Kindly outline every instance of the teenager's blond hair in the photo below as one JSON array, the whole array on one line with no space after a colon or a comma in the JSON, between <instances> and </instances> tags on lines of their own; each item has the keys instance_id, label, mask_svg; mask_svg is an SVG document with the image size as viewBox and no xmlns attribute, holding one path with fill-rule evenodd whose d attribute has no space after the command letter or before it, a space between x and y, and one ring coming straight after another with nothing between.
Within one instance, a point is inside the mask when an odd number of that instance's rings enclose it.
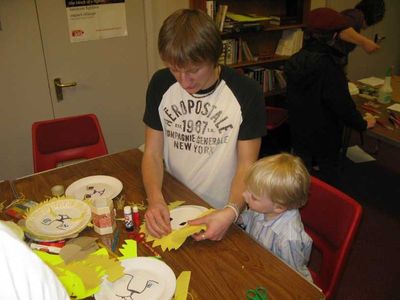
<instances>
[{"instance_id":1,"label":"teenager's blond hair","mask_svg":"<svg viewBox=\"0 0 400 300\"><path fill-rule=\"evenodd\" d=\"M199 10L189 9L181 9L176 11L172 14L164 21L159 33L158 40L158 48L161 59L173 66L182 67L204 63L211 63L216 66L219 58L222 52L222 42L220 33L212 19L205 13Z\"/></svg>"},{"instance_id":2,"label":"teenager's blond hair","mask_svg":"<svg viewBox=\"0 0 400 300\"><path fill-rule=\"evenodd\" d=\"M289 209L298 208L302 206L307 202L310 183L310 176L300 157L285 153L269 156L261 159L254 163L247 173L245 180L248 190L257 196L268 196L272 202L279 204Z\"/></svg>"}]
</instances>

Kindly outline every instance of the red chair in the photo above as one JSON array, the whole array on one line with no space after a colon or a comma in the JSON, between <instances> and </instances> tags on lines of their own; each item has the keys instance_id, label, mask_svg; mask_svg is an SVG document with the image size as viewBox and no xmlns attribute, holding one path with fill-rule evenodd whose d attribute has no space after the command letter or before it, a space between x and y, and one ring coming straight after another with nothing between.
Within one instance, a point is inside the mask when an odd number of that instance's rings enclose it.
<instances>
[{"instance_id":1,"label":"red chair","mask_svg":"<svg viewBox=\"0 0 400 300\"><path fill-rule=\"evenodd\" d=\"M288 112L287 110L283 108L270 106L266 106L267 124L267 130L271 130L275 129L279 127L288 120Z\"/></svg>"},{"instance_id":2,"label":"red chair","mask_svg":"<svg viewBox=\"0 0 400 300\"><path fill-rule=\"evenodd\" d=\"M80 159L87 159L107 154L108 150L97 117L93 114L87 114L85 115L75 116L55 119L35 122L32 126L32 138L33 152L34 172L38 172L57 167L57 164L62 162Z\"/></svg>"},{"instance_id":3,"label":"red chair","mask_svg":"<svg viewBox=\"0 0 400 300\"><path fill-rule=\"evenodd\" d=\"M322 289L327 299L329 299L335 294L339 279L343 271L348 254L359 225L362 212L361 206L352 198L337 189L314 177L311 180L310 194L308 202L300 211L302 219L306 232L310 235L313 240L313 248L309 268L315 284ZM313 267L316 253L321 254L318 256L319 264L317 268Z\"/></svg>"}]
</instances>

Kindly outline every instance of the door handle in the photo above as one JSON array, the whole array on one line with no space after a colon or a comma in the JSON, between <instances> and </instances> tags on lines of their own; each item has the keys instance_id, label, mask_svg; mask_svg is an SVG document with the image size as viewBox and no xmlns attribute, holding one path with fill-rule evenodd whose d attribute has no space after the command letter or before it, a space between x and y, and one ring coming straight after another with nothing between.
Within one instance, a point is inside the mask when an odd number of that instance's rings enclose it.
<instances>
[{"instance_id":1,"label":"door handle","mask_svg":"<svg viewBox=\"0 0 400 300\"><path fill-rule=\"evenodd\" d=\"M77 83L75 82L65 83L61 83L61 79L60 78L56 78L54 79L54 83L57 99L58 101L62 101L63 99L63 95L62 88L73 87L77 85Z\"/></svg>"}]
</instances>

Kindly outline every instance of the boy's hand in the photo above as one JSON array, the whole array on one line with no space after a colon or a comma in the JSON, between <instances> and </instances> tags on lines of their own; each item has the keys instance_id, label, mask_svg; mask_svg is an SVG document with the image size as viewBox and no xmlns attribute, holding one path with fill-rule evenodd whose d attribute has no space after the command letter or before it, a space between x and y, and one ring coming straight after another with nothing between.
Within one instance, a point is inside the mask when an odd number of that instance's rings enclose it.
<instances>
[{"instance_id":1,"label":"boy's hand","mask_svg":"<svg viewBox=\"0 0 400 300\"><path fill-rule=\"evenodd\" d=\"M207 230L203 232L192 235L193 238L197 241L199 241L207 239L211 240L218 241L222 239L232 223L236 217L232 209L228 208L224 208L211 213L207 215L200 218L195 219L188 222L191 225L201 225L206 224Z\"/></svg>"}]
</instances>

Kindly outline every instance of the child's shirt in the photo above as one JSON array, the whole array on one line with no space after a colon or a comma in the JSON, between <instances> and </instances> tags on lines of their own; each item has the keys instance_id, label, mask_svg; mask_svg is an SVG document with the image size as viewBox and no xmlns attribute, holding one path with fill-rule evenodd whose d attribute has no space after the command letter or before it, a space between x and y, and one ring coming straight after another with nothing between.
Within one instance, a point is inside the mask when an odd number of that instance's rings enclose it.
<instances>
[{"instance_id":1,"label":"child's shirt","mask_svg":"<svg viewBox=\"0 0 400 300\"><path fill-rule=\"evenodd\" d=\"M286 211L277 217L271 220L267 220L264 214L249 210L244 211L240 216L238 223L245 228L246 231L264 247L270 250L276 255L282 259L304 276L307 280L312 281L311 275L307 267L312 247L312 240L309 235L305 232L298 209L293 209Z\"/></svg>"}]
</instances>

